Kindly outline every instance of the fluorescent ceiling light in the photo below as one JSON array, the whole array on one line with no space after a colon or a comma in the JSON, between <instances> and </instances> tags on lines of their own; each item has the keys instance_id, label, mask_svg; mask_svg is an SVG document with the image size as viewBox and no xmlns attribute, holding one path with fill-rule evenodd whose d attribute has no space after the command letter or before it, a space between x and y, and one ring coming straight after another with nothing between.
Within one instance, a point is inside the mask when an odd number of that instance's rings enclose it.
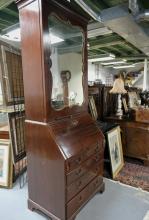
<instances>
[{"instance_id":1,"label":"fluorescent ceiling light","mask_svg":"<svg viewBox=\"0 0 149 220\"><path fill-rule=\"evenodd\" d=\"M1 36L3 38L8 40L17 41L21 41L20 28L15 28L17 29L12 30L5 34ZM50 34L50 40L51 44L59 43L60 42L64 41L63 39L50 33L49 36Z\"/></svg>"},{"instance_id":2,"label":"fluorescent ceiling light","mask_svg":"<svg viewBox=\"0 0 149 220\"><path fill-rule=\"evenodd\" d=\"M16 41L20 41L20 28L15 28L17 29L12 30L5 34L1 36L3 38L9 40Z\"/></svg>"},{"instance_id":3,"label":"fluorescent ceiling light","mask_svg":"<svg viewBox=\"0 0 149 220\"><path fill-rule=\"evenodd\" d=\"M112 68L116 69L129 68L135 67L135 65L133 63L132 65L127 65L119 66L115 66Z\"/></svg>"},{"instance_id":4,"label":"fluorescent ceiling light","mask_svg":"<svg viewBox=\"0 0 149 220\"><path fill-rule=\"evenodd\" d=\"M126 63L126 60L121 60L123 61L115 61L102 63L100 64L104 65L108 65L117 64L121 64Z\"/></svg>"},{"instance_id":5,"label":"fluorescent ceiling light","mask_svg":"<svg viewBox=\"0 0 149 220\"><path fill-rule=\"evenodd\" d=\"M115 59L115 55L114 54L110 54L108 55L104 55L100 57L96 58L89 59L88 61L91 62L104 61L111 60Z\"/></svg>"}]
</instances>

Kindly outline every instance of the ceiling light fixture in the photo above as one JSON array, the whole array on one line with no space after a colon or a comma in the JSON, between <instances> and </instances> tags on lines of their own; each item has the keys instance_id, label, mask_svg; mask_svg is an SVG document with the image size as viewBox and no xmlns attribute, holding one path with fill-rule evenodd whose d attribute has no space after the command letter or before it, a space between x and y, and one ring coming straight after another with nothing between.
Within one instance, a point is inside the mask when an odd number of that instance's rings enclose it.
<instances>
[{"instance_id":1,"label":"ceiling light fixture","mask_svg":"<svg viewBox=\"0 0 149 220\"><path fill-rule=\"evenodd\" d=\"M92 58L87 61L92 62L104 61L111 60L115 59L115 55L113 54L107 54L109 55L105 54L101 56L96 58Z\"/></svg>"},{"instance_id":2,"label":"ceiling light fixture","mask_svg":"<svg viewBox=\"0 0 149 220\"><path fill-rule=\"evenodd\" d=\"M19 27L13 30L11 30L6 33L0 36L2 37L2 38L13 41L21 41L20 29ZM54 36L56 35L50 33L49 36L50 36L50 40L51 44L59 43L65 40L63 40L63 39L57 36Z\"/></svg>"},{"instance_id":3,"label":"ceiling light fixture","mask_svg":"<svg viewBox=\"0 0 149 220\"><path fill-rule=\"evenodd\" d=\"M112 68L117 69L130 68L135 67L135 65L133 64L131 65L127 65L119 66L115 66Z\"/></svg>"},{"instance_id":4,"label":"ceiling light fixture","mask_svg":"<svg viewBox=\"0 0 149 220\"><path fill-rule=\"evenodd\" d=\"M117 64L121 64L126 63L126 60L121 60L123 61L115 61L102 63L100 64L104 65L108 65Z\"/></svg>"},{"instance_id":5,"label":"ceiling light fixture","mask_svg":"<svg viewBox=\"0 0 149 220\"><path fill-rule=\"evenodd\" d=\"M8 32L0 36L3 38L9 40L16 41L20 41L20 28L16 28L16 29L8 31Z\"/></svg>"}]
</instances>

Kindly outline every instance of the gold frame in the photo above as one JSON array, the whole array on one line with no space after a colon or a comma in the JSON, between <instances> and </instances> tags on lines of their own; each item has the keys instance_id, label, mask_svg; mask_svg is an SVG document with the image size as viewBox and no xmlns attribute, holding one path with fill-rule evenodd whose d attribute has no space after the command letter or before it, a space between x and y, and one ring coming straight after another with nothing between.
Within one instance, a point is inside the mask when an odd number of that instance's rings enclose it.
<instances>
[{"instance_id":1,"label":"gold frame","mask_svg":"<svg viewBox=\"0 0 149 220\"><path fill-rule=\"evenodd\" d=\"M112 176L113 178L114 179L122 168L124 164L123 154L122 145L121 139L120 128L118 125L116 128L114 128L111 130L107 132L107 140L109 149L109 153L111 165Z\"/></svg>"},{"instance_id":2,"label":"gold frame","mask_svg":"<svg viewBox=\"0 0 149 220\"><path fill-rule=\"evenodd\" d=\"M138 96L136 92L134 91L130 92L128 92L129 102L128 101L129 105L129 108L135 108L139 105L138 100Z\"/></svg>"},{"instance_id":3,"label":"gold frame","mask_svg":"<svg viewBox=\"0 0 149 220\"><path fill-rule=\"evenodd\" d=\"M5 154L4 162L5 170L6 173L5 180L0 180L0 185L1 187L10 188L12 187L13 172L13 168L12 157L11 153L10 140L4 139L0 139L0 149L2 144L2 146L5 151L5 148L7 148L4 154ZM3 168L4 170L4 167Z\"/></svg>"},{"instance_id":4,"label":"gold frame","mask_svg":"<svg viewBox=\"0 0 149 220\"><path fill-rule=\"evenodd\" d=\"M122 98L122 101L125 113L128 113L129 109L128 111L127 101L126 103L126 98Z\"/></svg>"},{"instance_id":5,"label":"gold frame","mask_svg":"<svg viewBox=\"0 0 149 220\"><path fill-rule=\"evenodd\" d=\"M88 97L89 101L89 107L91 114L92 118L96 121L98 117L97 109L96 108L95 101L93 97L94 96L90 96Z\"/></svg>"}]
</instances>

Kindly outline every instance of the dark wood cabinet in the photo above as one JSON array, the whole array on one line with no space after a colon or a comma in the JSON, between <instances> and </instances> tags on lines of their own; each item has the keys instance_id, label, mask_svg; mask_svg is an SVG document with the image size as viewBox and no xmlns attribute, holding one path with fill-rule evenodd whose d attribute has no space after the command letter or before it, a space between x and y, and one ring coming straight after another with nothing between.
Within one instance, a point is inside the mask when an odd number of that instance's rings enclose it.
<instances>
[{"instance_id":1,"label":"dark wood cabinet","mask_svg":"<svg viewBox=\"0 0 149 220\"><path fill-rule=\"evenodd\" d=\"M28 184L29 196L28 205L31 210L38 209L50 217L55 220L61 220L74 219L82 206L97 192L105 190L102 176L103 172L104 137L102 133L90 116L87 111L88 101L87 76L87 43L86 32L87 20L76 13L69 2L63 1L21 0L16 2L18 3L20 17L22 45L23 71L25 99L26 121L26 140L28 164ZM64 85L55 83L55 78L60 84L62 79L59 74L63 71L72 73L68 83L67 95L62 89ZM49 33L52 29L55 34L59 34L62 43L58 43L54 46L49 41ZM78 91L75 83L73 88L71 82L77 82L77 86L83 85L83 89ZM58 68L53 69L56 62L60 62ZM58 60L54 61L53 53L58 56ZM77 73L81 70L83 75L77 77ZM78 62L76 66L75 56ZM67 103L63 101L67 99ZM80 63L81 68L78 67Z\"/></svg>"},{"instance_id":2,"label":"dark wood cabinet","mask_svg":"<svg viewBox=\"0 0 149 220\"><path fill-rule=\"evenodd\" d=\"M149 132L148 113L148 109L138 108L138 110L133 111L130 109L131 110L129 114L123 116L123 118L119 118L115 116L116 111L117 107L117 98L118 98L116 94L110 94L109 92L112 87L103 85L95 85L90 87L89 88L89 95L93 96L95 101L97 110L99 115L99 119L104 121L107 122L116 123L120 125L121 129L121 136L122 140L123 152L125 156L131 157L143 160L144 164L148 165L149 163ZM129 92L135 92L138 94L140 93L140 89L128 87L125 89ZM124 96L127 102L128 103L129 103L128 98L128 94L124 95Z\"/></svg>"},{"instance_id":3,"label":"dark wood cabinet","mask_svg":"<svg viewBox=\"0 0 149 220\"><path fill-rule=\"evenodd\" d=\"M144 161L144 164L148 165L149 163L149 124L147 123L138 122L126 119L120 119L114 116L110 116L112 117L106 117L105 120L109 122L114 122L119 123L122 131L122 142L124 155L127 156L136 158L140 159Z\"/></svg>"},{"instance_id":4,"label":"dark wood cabinet","mask_svg":"<svg viewBox=\"0 0 149 220\"><path fill-rule=\"evenodd\" d=\"M96 109L97 109L98 119L101 120L103 119L103 95L104 85L98 84L100 85L89 86L88 88L88 92L89 96L93 96L93 97L95 101Z\"/></svg>"},{"instance_id":5,"label":"dark wood cabinet","mask_svg":"<svg viewBox=\"0 0 149 220\"><path fill-rule=\"evenodd\" d=\"M112 94L108 92L113 88L111 86L107 86L103 84L97 84L93 86L89 86L89 92L88 90L89 95L94 97L95 102L98 115L98 119L100 120L104 120L104 117L111 115L116 113L117 105L117 97L119 97L115 94Z\"/></svg>"}]
</instances>

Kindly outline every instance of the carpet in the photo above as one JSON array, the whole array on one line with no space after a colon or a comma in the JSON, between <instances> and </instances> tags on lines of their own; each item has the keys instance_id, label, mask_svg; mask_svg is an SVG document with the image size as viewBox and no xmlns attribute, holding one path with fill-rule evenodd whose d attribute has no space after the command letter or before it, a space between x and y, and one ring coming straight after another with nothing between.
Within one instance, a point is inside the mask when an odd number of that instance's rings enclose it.
<instances>
[{"instance_id":1,"label":"carpet","mask_svg":"<svg viewBox=\"0 0 149 220\"><path fill-rule=\"evenodd\" d=\"M121 171L120 172L115 179L116 180L128 185L130 185L138 188L142 188L144 190L149 191L149 167L141 165L125 162L125 164Z\"/></svg>"}]
</instances>

